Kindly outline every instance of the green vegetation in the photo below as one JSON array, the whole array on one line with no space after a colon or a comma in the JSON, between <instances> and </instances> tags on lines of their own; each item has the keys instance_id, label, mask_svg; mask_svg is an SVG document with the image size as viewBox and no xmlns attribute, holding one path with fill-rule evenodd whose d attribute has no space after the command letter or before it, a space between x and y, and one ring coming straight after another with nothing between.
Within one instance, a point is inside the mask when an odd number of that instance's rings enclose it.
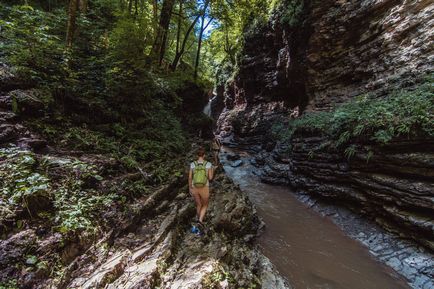
<instances>
[{"instance_id":1,"label":"green vegetation","mask_svg":"<svg viewBox=\"0 0 434 289\"><path fill-rule=\"evenodd\" d=\"M6 57L7 62L11 64L21 78L28 82L50 86L58 85L68 77L67 67L65 62L64 51L64 47L56 27L60 26L65 17L64 12L57 15L39 10L29 6L7 6L0 3L0 48L1 52L0 57Z\"/></svg>"},{"instance_id":2,"label":"green vegetation","mask_svg":"<svg viewBox=\"0 0 434 289\"><path fill-rule=\"evenodd\" d=\"M77 160L79 159L59 158L46 156L40 159L32 152L14 147L0 149L0 177L3 181L1 195L7 199L7 203L2 203L2 212L1 220L21 206L27 210L30 218L38 218L47 219L55 225L55 229L63 233L73 232L79 230L95 231L98 227L95 217L115 200L122 200L121 196L111 193L102 194L94 188L89 186L90 181L97 183L103 180L99 173L99 169L94 165ZM60 179L52 172L59 171ZM21 220L16 226L22 226Z\"/></svg>"},{"instance_id":3,"label":"green vegetation","mask_svg":"<svg viewBox=\"0 0 434 289\"><path fill-rule=\"evenodd\" d=\"M38 154L13 146L0 150L1 208L2 233L24 228L42 221L54 232L59 232L66 236L100 232L105 223L100 221L108 207L117 212L123 212L128 204L151 191L171 178L182 174L189 134L209 127L211 120L201 113L201 108L185 112L184 108L194 102L202 103L211 84L203 73L205 62L197 58L201 38L197 32L206 15L210 14L210 6L206 2L174 1L171 9L180 13L170 17L165 43L159 39L164 27L163 19L164 1L127 1L107 0L83 1L69 0L69 4L78 4L73 7L64 1L55 1L47 5L46 1L25 1L0 2L0 63L8 65L23 85L22 89L32 88L34 92L8 92L12 100L12 110L19 115L22 124L43 137L56 150L82 155L91 155L90 159L84 160L70 156L64 158ZM44 111L35 115L28 113L25 105L32 102ZM185 104L182 91L193 93ZM184 38L186 47L180 47ZM24 209L24 215L16 215ZM187 33L192 24L193 30Z\"/></svg>"},{"instance_id":4,"label":"green vegetation","mask_svg":"<svg viewBox=\"0 0 434 289\"><path fill-rule=\"evenodd\" d=\"M208 38L204 39L204 75L208 78L213 78L218 85L223 85L231 81L237 73L239 69L239 64L243 59L243 49L247 41L258 35L262 35L267 25L273 25L277 23L284 26L291 27L295 27L301 23L301 18L305 3L303 0L277 0L221 1L215 1L216 5L212 5L211 15L217 18L214 28Z\"/></svg>"},{"instance_id":5,"label":"green vegetation","mask_svg":"<svg viewBox=\"0 0 434 289\"><path fill-rule=\"evenodd\" d=\"M276 136L283 140L288 140L298 133L318 134L327 136L330 141L324 147L338 148L347 147L346 152L347 156L351 156L355 149L350 144L356 141L386 144L397 138L414 138L420 136L434 137L434 97L433 74L427 81L414 90L405 90L393 92L384 98L373 99L366 95L344 104L329 112L322 112L308 113L299 118L289 122L289 128L281 125L273 127Z\"/></svg>"},{"instance_id":6,"label":"green vegetation","mask_svg":"<svg viewBox=\"0 0 434 289\"><path fill-rule=\"evenodd\" d=\"M286 25L290 27L294 27L302 21L301 17L305 3L304 4L304 0L285 0L281 1L274 1L272 8L274 18L279 20L281 24Z\"/></svg>"},{"instance_id":7,"label":"green vegetation","mask_svg":"<svg viewBox=\"0 0 434 289\"><path fill-rule=\"evenodd\" d=\"M206 288L220 288L220 282L224 281L228 284L232 286L236 286L236 283L233 275L225 268L221 265L220 264L216 264L213 269L212 272L208 273L204 278L202 282L202 285ZM255 284L250 287L252 288L256 288L258 284Z\"/></svg>"},{"instance_id":8,"label":"green vegetation","mask_svg":"<svg viewBox=\"0 0 434 289\"><path fill-rule=\"evenodd\" d=\"M19 288L17 282L17 280L13 279L14 280L10 280L5 282L0 282L0 289L17 289Z\"/></svg>"}]
</instances>

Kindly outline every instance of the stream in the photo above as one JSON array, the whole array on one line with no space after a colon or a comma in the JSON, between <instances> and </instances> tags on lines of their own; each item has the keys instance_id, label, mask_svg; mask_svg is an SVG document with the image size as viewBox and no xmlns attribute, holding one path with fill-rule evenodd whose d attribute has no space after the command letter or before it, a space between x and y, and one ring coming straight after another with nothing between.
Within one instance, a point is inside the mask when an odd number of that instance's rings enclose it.
<instances>
[{"instance_id":1,"label":"stream","mask_svg":"<svg viewBox=\"0 0 434 289\"><path fill-rule=\"evenodd\" d=\"M295 198L288 187L268 185L260 182L259 178L253 174L253 166L249 163L250 156L246 153L224 148L220 156L226 174L245 192L256 207L259 215L265 223L266 227L265 232L258 238L258 244L264 254L269 258L276 268L289 282L296 289L344 289L389 289L410 288L405 281L390 268L374 259L369 253L368 249L346 235L329 219L311 210L304 204ZM228 154L235 154L240 155L241 159L234 162L227 159Z\"/></svg>"}]
</instances>

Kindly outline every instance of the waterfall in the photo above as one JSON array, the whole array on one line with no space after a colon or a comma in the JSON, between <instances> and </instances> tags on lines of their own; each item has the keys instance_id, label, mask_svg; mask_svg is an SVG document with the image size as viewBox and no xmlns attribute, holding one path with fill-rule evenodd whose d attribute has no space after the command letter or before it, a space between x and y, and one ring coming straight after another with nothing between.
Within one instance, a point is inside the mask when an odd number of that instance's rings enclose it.
<instances>
[{"instance_id":1,"label":"waterfall","mask_svg":"<svg viewBox=\"0 0 434 289\"><path fill-rule=\"evenodd\" d=\"M203 110L203 113L210 117L211 117L211 98L206 105Z\"/></svg>"}]
</instances>

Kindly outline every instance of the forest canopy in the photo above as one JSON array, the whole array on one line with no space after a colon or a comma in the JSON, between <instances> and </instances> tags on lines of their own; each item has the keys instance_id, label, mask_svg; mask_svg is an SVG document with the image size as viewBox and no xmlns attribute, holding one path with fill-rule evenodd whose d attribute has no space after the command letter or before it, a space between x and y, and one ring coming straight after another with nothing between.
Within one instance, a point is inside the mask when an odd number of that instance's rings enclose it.
<instances>
[{"instance_id":1,"label":"forest canopy","mask_svg":"<svg viewBox=\"0 0 434 289\"><path fill-rule=\"evenodd\" d=\"M100 56L110 59L109 63L127 64L137 69L142 67L162 69L166 71L188 71L188 75L196 79L200 76L204 80L213 81L217 71L225 65L234 66L243 43L243 32L253 28L260 22L265 22L271 12L281 1L275 0L201 0L197 1L183 0L57 0L40 1L22 0L16 1L10 0L1 5L0 17L1 38L6 41L2 45L2 56L9 55L13 64L25 70L30 78L41 78L48 77L44 81L51 81L55 70L57 77L65 77L68 72L64 70L71 67L70 62L77 61L79 57L85 57L86 65L98 65L105 61ZM20 41L8 44L7 38L19 37ZM115 72L120 67L113 67ZM43 70L36 69L43 66Z\"/></svg>"}]
</instances>

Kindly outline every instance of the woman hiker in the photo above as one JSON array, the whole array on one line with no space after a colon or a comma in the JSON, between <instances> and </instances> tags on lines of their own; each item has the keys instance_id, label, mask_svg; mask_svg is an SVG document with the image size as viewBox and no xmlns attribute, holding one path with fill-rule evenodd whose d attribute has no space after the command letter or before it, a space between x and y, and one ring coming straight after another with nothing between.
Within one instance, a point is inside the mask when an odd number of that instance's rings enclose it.
<instances>
[{"instance_id":1,"label":"woman hiker","mask_svg":"<svg viewBox=\"0 0 434 289\"><path fill-rule=\"evenodd\" d=\"M205 149L202 147L200 147L197 152L197 160L190 164L189 177L188 179L190 192L194 198L196 204L197 220L199 224L200 229L204 229L203 221L208 207L210 189L209 191L209 181L213 179L214 174L214 170L211 162L205 161Z\"/></svg>"}]
</instances>

